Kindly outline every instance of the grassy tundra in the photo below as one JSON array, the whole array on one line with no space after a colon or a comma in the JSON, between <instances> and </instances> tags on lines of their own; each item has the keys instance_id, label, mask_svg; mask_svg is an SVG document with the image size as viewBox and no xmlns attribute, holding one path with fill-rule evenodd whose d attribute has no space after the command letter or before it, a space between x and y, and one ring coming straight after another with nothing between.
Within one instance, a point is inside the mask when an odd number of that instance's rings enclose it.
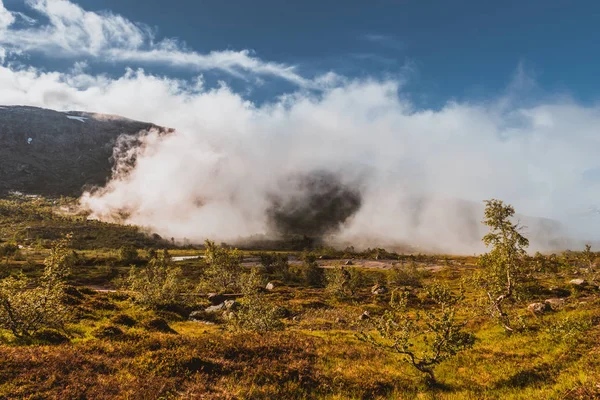
<instances>
[{"instance_id":1,"label":"grassy tundra","mask_svg":"<svg viewBox=\"0 0 600 400\"><path fill-rule=\"evenodd\" d=\"M392 254L378 248L361 253L320 248L309 252L255 252L234 250L209 242L200 250L175 248L171 242L130 227L85 221L82 216L54 212L64 203L38 199L0 199L0 373L0 398L13 399L138 399L164 398L249 399L308 398L331 399L584 399L600 397L600 299L596 274L598 256L589 247L580 252L530 256L525 253L527 242L510 222L511 208L497 201L488 202L485 218L491 233L484 238L490 251L481 258ZM385 270L365 269L359 260L384 257L395 266ZM201 255L205 257L175 262L172 255Z\"/></svg>"}]
</instances>

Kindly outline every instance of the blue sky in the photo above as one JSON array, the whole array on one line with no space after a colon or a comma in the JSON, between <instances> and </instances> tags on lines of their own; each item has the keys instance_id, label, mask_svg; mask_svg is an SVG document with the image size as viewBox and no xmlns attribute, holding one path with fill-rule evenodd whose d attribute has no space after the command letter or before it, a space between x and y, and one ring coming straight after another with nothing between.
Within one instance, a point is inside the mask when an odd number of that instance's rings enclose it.
<instances>
[{"instance_id":1,"label":"blue sky","mask_svg":"<svg viewBox=\"0 0 600 400\"><path fill-rule=\"evenodd\" d=\"M73 2L85 10L118 14L137 24L144 24L154 32L155 39L175 38L187 49L202 53L225 50L250 50L258 59L296 67L300 75L310 77L331 71L349 78L401 76L406 83L404 90L417 105L438 108L451 98L461 101L481 101L504 92L520 68L536 81L535 94L566 93L584 103L596 102L600 92L600 81L596 77L600 67L598 44L600 37L600 2L555 0L549 1L409 1L315 1L237 0L233 1L183 0L168 2L161 0L80 0ZM28 63L50 69L68 68L75 58L86 60L93 71L121 74L125 66L140 66L154 72L188 79L197 74L196 70L138 63L103 62L89 57L56 58L29 53ZM286 81L263 79L260 85L251 85L221 71L202 71L208 85L220 78L239 90L247 89L249 98L260 100L292 89ZM3 0L7 9L20 12L37 19L38 24L46 23L46 18L22 0Z\"/></svg>"}]
</instances>

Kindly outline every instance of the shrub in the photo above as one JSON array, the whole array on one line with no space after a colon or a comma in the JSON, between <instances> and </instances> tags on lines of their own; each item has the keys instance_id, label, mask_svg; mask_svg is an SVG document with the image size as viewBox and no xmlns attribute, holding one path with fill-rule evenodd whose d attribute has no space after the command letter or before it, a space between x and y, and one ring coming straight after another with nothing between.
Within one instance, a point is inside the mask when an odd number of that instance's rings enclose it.
<instances>
[{"instance_id":1,"label":"shrub","mask_svg":"<svg viewBox=\"0 0 600 400\"><path fill-rule=\"evenodd\" d=\"M22 275L17 277L8 277L0 281L0 327L10 330L17 337L28 337L45 328L64 330L64 325L67 320L70 309L64 302L65 296L65 279L70 270L68 246L70 242L70 236L55 243L48 258L44 262L45 266L43 274L38 282L33 282Z\"/></svg>"},{"instance_id":2,"label":"shrub","mask_svg":"<svg viewBox=\"0 0 600 400\"><path fill-rule=\"evenodd\" d=\"M407 266L401 266L395 265L388 273L387 279L389 287L395 287L408 286L417 288L423 286L422 280L426 278L430 275L429 272L424 269L419 269L415 262L410 262Z\"/></svg>"},{"instance_id":3,"label":"shrub","mask_svg":"<svg viewBox=\"0 0 600 400\"><path fill-rule=\"evenodd\" d=\"M261 289L264 287L264 281L255 268L250 273L244 274L242 278L242 293L244 294L239 310L231 314L230 319L230 327L235 330L250 331L257 331L262 332L282 329L283 325L279 318L281 314L280 308L273 305L266 298Z\"/></svg>"},{"instance_id":4,"label":"shrub","mask_svg":"<svg viewBox=\"0 0 600 400\"><path fill-rule=\"evenodd\" d=\"M472 347L474 343L474 336L462 330L467 322L459 322L456 317L456 308L464 298L463 294L455 295L447 286L436 283L427 288L427 295L434 305L434 310L425 312L417 311L411 314L407 307L407 294L395 292L390 302L391 309L385 312L383 316L376 320L377 336L362 332L358 337L376 347L403 355L405 361L426 375L429 383L436 383L434 370L437 365L461 351Z\"/></svg>"},{"instance_id":5,"label":"shrub","mask_svg":"<svg viewBox=\"0 0 600 400\"><path fill-rule=\"evenodd\" d=\"M205 255L207 266L204 272L204 280L201 285L206 289L218 292L222 292L239 288L239 280L241 272L241 268L242 254L236 249L232 250L225 247L216 245L213 241L206 240L205 243L206 248Z\"/></svg>"},{"instance_id":6,"label":"shrub","mask_svg":"<svg viewBox=\"0 0 600 400\"><path fill-rule=\"evenodd\" d=\"M138 250L134 247L130 245L126 245L128 246L123 246L119 249L118 254L118 260L125 264L129 264L134 262L138 260L139 256Z\"/></svg>"},{"instance_id":7,"label":"shrub","mask_svg":"<svg viewBox=\"0 0 600 400\"><path fill-rule=\"evenodd\" d=\"M177 303L178 296L183 289L182 276L182 272L180 268L171 266L171 258L166 250L158 254L144 267L132 267L126 283L129 290L134 293L133 297L136 302L148 308L156 309L172 305Z\"/></svg>"},{"instance_id":8,"label":"shrub","mask_svg":"<svg viewBox=\"0 0 600 400\"><path fill-rule=\"evenodd\" d=\"M553 341L558 342L574 343L581 338L584 333L590 329L593 325L591 318L580 317L580 318L568 316L549 324L545 328L545 330Z\"/></svg>"},{"instance_id":9,"label":"shrub","mask_svg":"<svg viewBox=\"0 0 600 400\"><path fill-rule=\"evenodd\" d=\"M54 329L43 328L33 334L33 338L37 340L45 342L51 344L60 344L64 343L69 342L69 338L62 333Z\"/></svg>"},{"instance_id":10,"label":"shrub","mask_svg":"<svg viewBox=\"0 0 600 400\"><path fill-rule=\"evenodd\" d=\"M343 299L348 297L354 294L354 290L351 284L352 277L350 272L342 267L336 267L326 272L326 281L327 279L326 291L332 296L338 299Z\"/></svg>"},{"instance_id":11,"label":"shrub","mask_svg":"<svg viewBox=\"0 0 600 400\"><path fill-rule=\"evenodd\" d=\"M13 256L18 253L19 249L19 248L16 244L12 243L7 243L1 246L0 247L0 258L5 258L5 261L8 265L9 258Z\"/></svg>"},{"instance_id":12,"label":"shrub","mask_svg":"<svg viewBox=\"0 0 600 400\"><path fill-rule=\"evenodd\" d=\"M316 261L316 256L311 253L304 253L302 257L304 262L303 263L302 273L304 282L309 286L316 287L322 287L325 281L325 273L323 269L319 267Z\"/></svg>"},{"instance_id":13,"label":"shrub","mask_svg":"<svg viewBox=\"0 0 600 400\"><path fill-rule=\"evenodd\" d=\"M108 339L117 338L121 337L124 333L120 327L113 325L105 325L97 328L92 331L92 335L97 338L104 339Z\"/></svg>"},{"instance_id":14,"label":"shrub","mask_svg":"<svg viewBox=\"0 0 600 400\"><path fill-rule=\"evenodd\" d=\"M273 275L278 278L284 281L288 281L292 278L290 274L289 260L287 254L277 253L266 253L264 252L259 254L260 262L265 268L266 273Z\"/></svg>"},{"instance_id":15,"label":"shrub","mask_svg":"<svg viewBox=\"0 0 600 400\"><path fill-rule=\"evenodd\" d=\"M157 332L168 333L177 333L177 332L173 330L163 318L153 318L149 320L148 320L143 323L143 326L148 330Z\"/></svg>"},{"instance_id":16,"label":"shrub","mask_svg":"<svg viewBox=\"0 0 600 400\"><path fill-rule=\"evenodd\" d=\"M117 325L121 325L131 327L136 325L137 321L132 317L126 314L117 314L111 318L111 322Z\"/></svg>"}]
</instances>

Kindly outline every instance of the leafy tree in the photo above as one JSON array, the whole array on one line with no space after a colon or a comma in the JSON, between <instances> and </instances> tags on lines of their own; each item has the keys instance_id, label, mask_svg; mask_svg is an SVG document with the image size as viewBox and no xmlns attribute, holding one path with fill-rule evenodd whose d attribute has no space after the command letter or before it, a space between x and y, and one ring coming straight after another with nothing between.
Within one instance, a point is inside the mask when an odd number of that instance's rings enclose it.
<instances>
[{"instance_id":1,"label":"leafy tree","mask_svg":"<svg viewBox=\"0 0 600 400\"><path fill-rule=\"evenodd\" d=\"M589 282L595 284L600 280L600 275L596 267L595 262L596 257L595 253L591 251L591 245L587 244L586 243L584 251L581 252L578 257L579 264L584 267L584 278Z\"/></svg>"},{"instance_id":2,"label":"leafy tree","mask_svg":"<svg viewBox=\"0 0 600 400\"><path fill-rule=\"evenodd\" d=\"M129 276L126 282L128 289L133 292L135 301L146 307L155 309L170 305L177 303L178 295L183 291L182 272L180 268L171 265L171 258L167 250L158 253L150 261L147 266L141 267L132 266Z\"/></svg>"},{"instance_id":3,"label":"leafy tree","mask_svg":"<svg viewBox=\"0 0 600 400\"><path fill-rule=\"evenodd\" d=\"M434 370L437 365L461 351L472 347L475 339L473 335L463 330L466 322L458 320L456 314L458 305L464 300L462 293L456 295L446 286L435 282L427 290L428 298L433 302L434 306L432 310L424 311L409 311L407 304L408 297L406 292L394 292L390 304L391 308L384 313L375 323L377 334L363 333L359 334L359 338L379 348L401 354L404 361L426 375L428 383L433 384L437 382L435 376Z\"/></svg>"},{"instance_id":4,"label":"leafy tree","mask_svg":"<svg viewBox=\"0 0 600 400\"><path fill-rule=\"evenodd\" d=\"M492 247L489 252L480 256L478 263L481 269L474 277L474 281L484 293L483 299L487 305L490 316L498 321L507 332L513 332L514 330L510 315L506 312L505 304L508 300L518 298L523 294L529 274L529 266L527 259L526 249L530 243L520 232L522 227L517 223L513 223L511 219L515 212L513 207L505 204L499 200L494 199L486 201L484 224L491 230L481 239L487 247Z\"/></svg>"},{"instance_id":5,"label":"leafy tree","mask_svg":"<svg viewBox=\"0 0 600 400\"><path fill-rule=\"evenodd\" d=\"M22 275L17 277L8 277L0 281L0 327L10 330L17 337L29 337L45 328L63 330L69 314L70 309L64 302L66 285L65 280L70 271L72 256L69 247L72 236L68 236L54 244L50 254L44 261L44 271L38 282L31 281Z\"/></svg>"},{"instance_id":6,"label":"leafy tree","mask_svg":"<svg viewBox=\"0 0 600 400\"><path fill-rule=\"evenodd\" d=\"M241 271L241 267L242 255L240 251L236 249L232 250L225 247L216 245L213 241L207 240L205 242L206 249L205 252L205 259L207 266L204 272L205 281L202 284L210 290L221 291L225 291L239 288L239 283Z\"/></svg>"},{"instance_id":7,"label":"leafy tree","mask_svg":"<svg viewBox=\"0 0 600 400\"><path fill-rule=\"evenodd\" d=\"M584 249L581 253L579 257L580 263L585 267L589 269L592 269L594 265L595 258L595 254L591 250L591 246L590 244L586 244Z\"/></svg>"}]
</instances>

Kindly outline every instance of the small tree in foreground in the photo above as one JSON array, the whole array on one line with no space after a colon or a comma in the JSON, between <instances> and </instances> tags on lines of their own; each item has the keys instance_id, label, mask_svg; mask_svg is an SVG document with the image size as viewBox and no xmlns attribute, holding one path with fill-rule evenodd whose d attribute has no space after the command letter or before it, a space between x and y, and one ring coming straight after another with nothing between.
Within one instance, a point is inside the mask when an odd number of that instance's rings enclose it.
<instances>
[{"instance_id":1,"label":"small tree in foreground","mask_svg":"<svg viewBox=\"0 0 600 400\"><path fill-rule=\"evenodd\" d=\"M8 277L0 281L0 328L9 330L17 337L29 337L43 329L49 328L63 330L69 314L70 309L63 302L65 294L65 279L70 271L71 252L69 246L71 237L67 236L54 245L49 256L44 262L45 266L43 274L37 283L23 276L15 277Z\"/></svg>"},{"instance_id":2,"label":"small tree in foreground","mask_svg":"<svg viewBox=\"0 0 600 400\"><path fill-rule=\"evenodd\" d=\"M529 241L520 232L521 228L518 223L514 223L510 220L515 212L513 207L505 204L499 200L492 199L486 201L484 224L489 227L490 232L485 235L482 240L487 247L492 247L489 252L480 256L478 263L481 268L474 277L475 284L480 287L484 293L484 300L487 304L490 316L498 321L507 332L513 332L514 330L511 318L504 306L509 299L517 298L521 295L524 288L524 284L529 274L529 267L526 259L527 255L525 249L529 245Z\"/></svg>"},{"instance_id":3,"label":"small tree in foreground","mask_svg":"<svg viewBox=\"0 0 600 400\"><path fill-rule=\"evenodd\" d=\"M456 296L447 286L435 283L426 289L428 297L434 304L433 309L424 312L409 310L407 306L407 292L394 292L390 303L391 309L385 312L375 323L377 334L360 333L359 338L377 347L403 355L403 360L427 376L427 382L434 385L436 381L434 370L437 365L461 351L472 347L475 339L473 335L462 330L466 323L458 320L456 315L457 307L464 298L462 293Z\"/></svg>"},{"instance_id":4,"label":"small tree in foreground","mask_svg":"<svg viewBox=\"0 0 600 400\"><path fill-rule=\"evenodd\" d=\"M177 296L182 292L182 272L180 268L171 265L171 259L167 251L165 250L156 254L150 261L147 266L141 267L132 266L127 281L127 286L134 294L134 300L140 304L146 307L155 309L177 303Z\"/></svg>"}]
</instances>

